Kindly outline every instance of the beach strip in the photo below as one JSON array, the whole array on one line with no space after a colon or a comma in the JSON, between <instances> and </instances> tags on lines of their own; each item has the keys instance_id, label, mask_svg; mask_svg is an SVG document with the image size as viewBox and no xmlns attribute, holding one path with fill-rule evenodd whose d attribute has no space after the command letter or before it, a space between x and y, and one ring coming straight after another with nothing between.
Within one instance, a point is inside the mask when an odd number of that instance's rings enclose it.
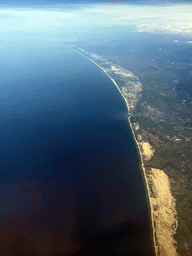
<instances>
[{"instance_id":1,"label":"beach strip","mask_svg":"<svg viewBox=\"0 0 192 256\"><path fill-rule=\"evenodd\" d=\"M136 143L140 154L141 161L141 165L143 172L143 176L145 181L145 185L146 191L148 197L147 200L150 207L151 227L152 227L153 239L154 247L156 256L157 256L158 248L156 244L156 237L154 224L153 213L153 207L150 200L150 191L145 172L145 169L143 161L142 153L138 142L136 138L134 130L132 126L131 120L130 119L132 115L129 115L128 120L129 123L134 137ZM99 65L93 60L88 57L81 52L73 48L73 49L86 58L92 62L100 68L111 80L115 85L119 91L126 103L128 111L129 114L130 112L130 108L127 100L121 91L114 79Z\"/></svg>"}]
</instances>

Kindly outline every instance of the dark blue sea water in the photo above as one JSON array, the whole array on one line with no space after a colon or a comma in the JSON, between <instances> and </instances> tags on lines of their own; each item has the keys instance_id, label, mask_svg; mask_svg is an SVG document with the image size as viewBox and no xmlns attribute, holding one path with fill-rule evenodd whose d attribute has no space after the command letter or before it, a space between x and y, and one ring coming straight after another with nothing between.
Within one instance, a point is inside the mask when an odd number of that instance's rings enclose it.
<instances>
[{"instance_id":1,"label":"dark blue sea water","mask_svg":"<svg viewBox=\"0 0 192 256\"><path fill-rule=\"evenodd\" d=\"M132 134L127 119L127 111L125 102L117 89L110 79L94 64L67 46L59 43L31 42L1 42L0 53L0 139L0 215L1 221L0 242L0 255L34 255L68 255L72 254L87 255L94 253L106 253L106 255L153 255L153 247L151 236L150 222L142 176L140 171L138 154Z\"/></svg>"}]
</instances>

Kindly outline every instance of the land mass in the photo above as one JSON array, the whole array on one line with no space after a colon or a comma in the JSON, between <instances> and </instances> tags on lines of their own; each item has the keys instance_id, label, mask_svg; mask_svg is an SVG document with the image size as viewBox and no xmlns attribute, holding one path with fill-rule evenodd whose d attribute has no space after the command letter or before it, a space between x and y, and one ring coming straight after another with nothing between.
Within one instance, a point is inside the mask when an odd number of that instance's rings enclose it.
<instances>
[{"instance_id":1,"label":"land mass","mask_svg":"<svg viewBox=\"0 0 192 256\"><path fill-rule=\"evenodd\" d=\"M128 106L129 121L133 131L140 153L144 178L146 183L147 192L151 210L151 216L153 231L154 244L157 255L192 255L192 181L192 156L191 152L192 144L192 121L191 117L192 111L190 107L192 103L191 96L185 92L177 92L176 87L179 83L178 77L176 71L182 69L182 63L168 65L167 61L143 58L138 60L134 55L124 56L108 55L104 54L100 55L97 49L90 49L90 47L80 47L72 46L83 55L91 60L101 68L114 82L123 96Z\"/></svg>"}]
</instances>

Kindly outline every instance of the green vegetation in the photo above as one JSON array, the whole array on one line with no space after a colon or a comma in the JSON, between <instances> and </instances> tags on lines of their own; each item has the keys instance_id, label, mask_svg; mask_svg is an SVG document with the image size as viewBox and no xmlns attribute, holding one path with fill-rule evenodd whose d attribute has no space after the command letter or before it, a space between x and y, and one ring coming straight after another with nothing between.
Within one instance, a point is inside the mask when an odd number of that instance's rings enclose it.
<instances>
[{"instance_id":1,"label":"green vegetation","mask_svg":"<svg viewBox=\"0 0 192 256\"><path fill-rule=\"evenodd\" d=\"M156 151L150 162L152 162L150 163L156 166L159 166L159 164L162 164L162 159L169 157L173 154L174 154L175 149L173 148L161 148L160 150Z\"/></svg>"},{"instance_id":2,"label":"green vegetation","mask_svg":"<svg viewBox=\"0 0 192 256\"><path fill-rule=\"evenodd\" d=\"M173 109L178 109L182 111L185 111L187 107L181 103L177 101L177 99L175 97L167 95L163 95L159 93L155 92L151 93L148 93L146 98L149 105L153 105L155 108L160 109L169 107Z\"/></svg>"},{"instance_id":3,"label":"green vegetation","mask_svg":"<svg viewBox=\"0 0 192 256\"><path fill-rule=\"evenodd\" d=\"M140 127L144 129L149 128L159 128L159 124L158 124L154 122L153 121L153 120L147 117L142 116L142 117L139 118L139 123Z\"/></svg>"},{"instance_id":4,"label":"green vegetation","mask_svg":"<svg viewBox=\"0 0 192 256\"><path fill-rule=\"evenodd\" d=\"M142 116L141 118L140 116L139 123L140 127L144 129L163 129L163 130L167 135L172 136L177 136L177 132L175 131L173 126L170 125L163 122L158 122L158 123L151 119L147 117Z\"/></svg>"},{"instance_id":5,"label":"green vegetation","mask_svg":"<svg viewBox=\"0 0 192 256\"><path fill-rule=\"evenodd\" d=\"M157 69L148 66L142 69L141 72L143 75L143 77L141 78L143 85L144 83L147 87L162 88L166 88L168 85L168 80L173 79L175 78L175 74L173 71L162 69L157 68Z\"/></svg>"},{"instance_id":6,"label":"green vegetation","mask_svg":"<svg viewBox=\"0 0 192 256\"><path fill-rule=\"evenodd\" d=\"M147 95L147 99L148 103L152 103L153 105L157 107L162 106L162 104L166 104L171 106L172 105L178 104L177 100L174 97L162 95L159 93L153 92L155 93L150 93Z\"/></svg>"}]
</instances>

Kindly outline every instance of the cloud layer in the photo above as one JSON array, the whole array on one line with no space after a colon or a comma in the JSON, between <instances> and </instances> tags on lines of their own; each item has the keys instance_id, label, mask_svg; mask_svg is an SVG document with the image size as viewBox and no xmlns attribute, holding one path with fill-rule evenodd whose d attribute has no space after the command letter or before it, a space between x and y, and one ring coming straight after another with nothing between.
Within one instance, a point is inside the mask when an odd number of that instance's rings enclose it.
<instances>
[{"instance_id":1,"label":"cloud layer","mask_svg":"<svg viewBox=\"0 0 192 256\"><path fill-rule=\"evenodd\" d=\"M82 4L80 5L64 5L42 8L16 8L0 7L0 14L1 30L0 34L3 39L7 35L29 37L39 36L52 38L54 40L62 39L65 37L72 38L72 40L76 40L79 34L87 33L93 29L95 30L100 28L115 27L132 28L139 32L162 33L172 33L179 34L183 36L192 36L192 4L147 5L117 4Z\"/></svg>"}]
</instances>

